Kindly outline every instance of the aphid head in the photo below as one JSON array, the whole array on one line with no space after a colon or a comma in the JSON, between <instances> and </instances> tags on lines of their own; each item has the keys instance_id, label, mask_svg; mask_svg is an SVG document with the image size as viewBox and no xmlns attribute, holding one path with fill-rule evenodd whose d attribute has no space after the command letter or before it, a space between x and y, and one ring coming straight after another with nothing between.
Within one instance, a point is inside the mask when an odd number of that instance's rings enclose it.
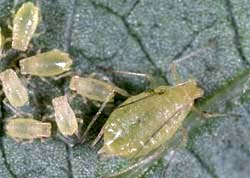
<instances>
[{"instance_id":1,"label":"aphid head","mask_svg":"<svg viewBox=\"0 0 250 178\"><path fill-rule=\"evenodd\" d=\"M194 80L188 80L187 82L183 83L184 87L185 85L184 90L186 90L191 99L194 100L198 98L203 96L204 92L202 89L197 86L197 82Z\"/></svg>"}]
</instances>

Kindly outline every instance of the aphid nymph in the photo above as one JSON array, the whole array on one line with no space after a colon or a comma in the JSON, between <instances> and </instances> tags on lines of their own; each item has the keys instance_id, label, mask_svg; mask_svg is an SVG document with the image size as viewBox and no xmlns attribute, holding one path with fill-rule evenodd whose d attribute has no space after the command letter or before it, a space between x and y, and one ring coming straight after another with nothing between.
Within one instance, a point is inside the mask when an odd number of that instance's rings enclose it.
<instances>
[{"instance_id":1,"label":"aphid nymph","mask_svg":"<svg viewBox=\"0 0 250 178\"><path fill-rule=\"evenodd\" d=\"M21 73L24 74L28 74L43 77L50 77L58 75L70 70L70 68L72 64L72 60L69 56L68 53L63 52L55 49L51 51L35 55L35 56L30 57L20 60L19 65L20 63Z\"/></svg>"},{"instance_id":2,"label":"aphid nymph","mask_svg":"<svg viewBox=\"0 0 250 178\"><path fill-rule=\"evenodd\" d=\"M14 70L10 69L8 69L1 73L0 74L0 79L2 83L4 93L6 97L12 106L17 107L21 107L28 103L28 93L25 87L20 80Z\"/></svg>"},{"instance_id":3,"label":"aphid nymph","mask_svg":"<svg viewBox=\"0 0 250 178\"><path fill-rule=\"evenodd\" d=\"M8 121L7 122L5 126L5 130L7 135L14 139L21 140L29 140L39 138L46 138L51 136L51 123L46 122L42 122L31 118L16 118Z\"/></svg>"},{"instance_id":4,"label":"aphid nymph","mask_svg":"<svg viewBox=\"0 0 250 178\"><path fill-rule=\"evenodd\" d=\"M13 31L12 48L15 49L22 51L24 51L26 50L33 35L38 25L39 19L39 8L35 6L32 2L27 2L22 5L15 15L13 23Z\"/></svg>"},{"instance_id":5,"label":"aphid nymph","mask_svg":"<svg viewBox=\"0 0 250 178\"><path fill-rule=\"evenodd\" d=\"M99 109L98 111L89 124L87 128L83 134L81 143L82 141L83 143L89 131L105 107L108 102L112 102L116 92L124 96L129 96L129 94L124 90L112 84L96 79L89 77L85 77L73 76L70 82L70 84L69 88L82 96L87 98L91 100L102 102L102 104Z\"/></svg>"},{"instance_id":6,"label":"aphid nymph","mask_svg":"<svg viewBox=\"0 0 250 178\"><path fill-rule=\"evenodd\" d=\"M59 131L65 136L70 136L78 133L78 124L77 119L74 112L70 106L68 102L68 100L66 96L61 96L53 99L52 102L55 112L55 118Z\"/></svg>"},{"instance_id":7,"label":"aphid nymph","mask_svg":"<svg viewBox=\"0 0 250 178\"><path fill-rule=\"evenodd\" d=\"M129 96L129 95L126 91L111 84L103 81L88 77L85 77L73 76L70 83L70 86L69 86L71 90L75 91L82 96L87 98L91 100L95 100L97 101L104 102L106 101L108 96L111 94L109 102L110 100L111 102L113 98L115 93L118 93L124 96Z\"/></svg>"}]
</instances>

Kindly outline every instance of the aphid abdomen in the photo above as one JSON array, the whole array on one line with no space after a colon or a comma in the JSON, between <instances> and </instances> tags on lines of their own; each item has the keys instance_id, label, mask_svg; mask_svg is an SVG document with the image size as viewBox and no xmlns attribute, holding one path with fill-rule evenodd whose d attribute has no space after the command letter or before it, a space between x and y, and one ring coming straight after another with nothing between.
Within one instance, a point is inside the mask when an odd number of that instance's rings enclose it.
<instances>
[{"instance_id":1,"label":"aphid abdomen","mask_svg":"<svg viewBox=\"0 0 250 178\"><path fill-rule=\"evenodd\" d=\"M73 111L68 103L67 97L66 96L62 96L60 97L54 98L52 101L54 107L55 113L55 117L57 125L61 133L66 136L69 135L73 135L73 134L78 132L78 126L77 119Z\"/></svg>"},{"instance_id":2,"label":"aphid abdomen","mask_svg":"<svg viewBox=\"0 0 250 178\"><path fill-rule=\"evenodd\" d=\"M2 82L3 90L5 94L6 97L10 103L12 105L16 107L20 107L25 105L28 101L28 93L26 89L17 75L12 69L8 69L1 73L0 74L0 79Z\"/></svg>"},{"instance_id":3,"label":"aphid abdomen","mask_svg":"<svg viewBox=\"0 0 250 178\"><path fill-rule=\"evenodd\" d=\"M50 137L51 133L51 124L38 121L33 119L25 118L15 118L17 119L13 119L7 122L5 127L6 133L9 136L13 138L20 139L33 139L37 138Z\"/></svg>"},{"instance_id":4,"label":"aphid abdomen","mask_svg":"<svg viewBox=\"0 0 250 178\"><path fill-rule=\"evenodd\" d=\"M29 2L23 4L16 14L14 18L13 27L13 35L12 48L15 49L22 51L24 51L26 50L31 39L37 27L39 19L39 10L33 3Z\"/></svg>"},{"instance_id":5,"label":"aphid abdomen","mask_svg":"<svg viewBox=\"0 0 250 178\"><path fill-rule=\"evenodd\" d=\"M59 51L60 50L53 50L51 51L39 54L38 55L23 59L20 61L21 73L24 74L37 75L35 76L48 77L58 75L70 70L70 66L72 65L72 60L67 53Z\"/></svg>"},{"instance_id":6,"label":"aphid abdomen","mask_svg":"<svg viewBox=\"0 0 250 178\"><path fill-rule=\"evenodd\" d=\"M179 85L181 86L169 87L163 86L156 89L150 95L147 91L134 97L138 99L137 101L131 97L112 113L104 127L104 145L99 152L108 155L113 155L127 157L127 158L138 157L146 155L153 150L164 144L173 137L173 136L180 127L183 121L190 110L193 104L194 99L199 97L190 95L185 90L187 85ZM197 93L198 94L202 95L202 90L196 87ZM145 99L142 98L145 94ZM130 105L130 101L132 101Z\"/></svg>"}]
</instances>

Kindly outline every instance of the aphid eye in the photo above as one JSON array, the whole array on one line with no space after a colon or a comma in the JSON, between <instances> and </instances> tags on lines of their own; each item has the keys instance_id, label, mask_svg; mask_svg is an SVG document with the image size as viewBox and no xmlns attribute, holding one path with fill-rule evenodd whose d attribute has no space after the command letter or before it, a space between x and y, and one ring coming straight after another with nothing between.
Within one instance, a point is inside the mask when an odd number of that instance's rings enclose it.
<instances>
[{"instance_id":1,"label":"aphid eye","mask_svg":"<svg viewBox=\"0 0 250 178\"><path fill-rule=\"evenodd\" d=\"M29 2L25 3L20 7L15 15L13 23L13 33L12 48L15 49L22 51L25 51L27 48L32 37L33 36L38 25L39 19L39 8L35 6L32 2Z\"/></svg>"}]
</instances>

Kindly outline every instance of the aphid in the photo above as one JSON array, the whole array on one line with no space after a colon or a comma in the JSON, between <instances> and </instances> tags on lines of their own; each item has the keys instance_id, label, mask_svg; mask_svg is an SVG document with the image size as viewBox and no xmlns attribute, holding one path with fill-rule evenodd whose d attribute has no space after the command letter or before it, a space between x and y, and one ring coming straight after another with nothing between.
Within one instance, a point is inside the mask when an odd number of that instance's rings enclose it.
<instances>
[{"instance_id":1,"label":"aphid","mask_svg":"<svg viewBox=\"0 0 250 178\"><path fill-rule=\"evenodd\" d=\"M72 64L72 60L67 53L57 50L53 50L51 51L39 54L35 56L30 57L20 60L20 66L22 75L23 74L28 74L43 77L49 77L61 74L64 72L69 71Z\"/></svg>"},{"instance_id":2,"label":"aphid","mask_svg":"<svg viewBox=\"0 0 250 178\"><path fill-rule=\"evenodd\" d=\"M2 57L3 50L5 42L5 38L2 33L1 28L0 29L0 57Z\"/></svg>"},{"instance_id":3,"label":"aphid","mask_svg":"<svg viewBox=\"0 0 250 178\"><path fill-rule=\"evenodd\" d=\"M203 95L203 90L199 88L194 80L189 80L174 86L160 86L153 90L144 92L135 96L129 98L116 109L111 114L103 128L94 143L103 135L104 137L104 145L98 152L106 157L117 156L124 157L130 159L135 159L147 156L153 151L156 150L167 143L175 134L182 124L187 115L190 111L193 105L195 100Z\"/></svg>"},{"instance_id":4,"label":"aphid","mask_svg":"<svg viewBox=\"0 0 250 178\"><path fill-rule=\"evenodd\" d=\"M22 51L24 51L26 50L33 35L38 25L39 19L39 8L35 6L32 2L27 2L26 4L25 2L17 12L14 18L13 25L13 33L12 48L15 49Z\"/></svg>"},{"instance_id":5,"label":"aphid","mask_svg":"<svg viewBox=\"0 0 250 178\"><path fill-rule=\"evenodd\" d=\"M60 132L65 136L69 136L77 133L78 131L78 126L77 119L73 111L68 102L68 100L66 96L61 96L53 99L52 102L55 112L55 116L56 122Z\"/></svg>"},{"instance_id":6,"label":"aphid","mask_svg":"<svg viewBox=\"0 0 250 178\"><path fill-rule=\"evenodd\" d=\"M0 79L2 82L3 90L6 97L10 103L12 105L15 107L19 107L24 106L27 102L28 104L28 93L26 89L17 75L12 69L8 69L1 73L0 74Z\"/></svg>"},{"instance_id":7,"label":"aphid","mask_svg":"<svg viewBox=\"0 0 250 178\"><path fill-rule=\"evenodd\" d=\"M111 102L113 99L115 93L118 93L124 96L129 96L129 94L124 90L106 82L88 77L83 78L85 77L73 76L70 83L70 89L77 92L79 94L91 100L95 100L97 101L104 102L106 101L108 96L111 94L109 102Z\"/></svg>"},{"instance_id":8,"label":"aphid","mask_svg":"<svg viewBox=\"0 0 250 178\"><path fill-rule=\"evenodd\" d=\"M112 102L114 97L115 93L118 93L124 96L129 96L129 95L126 91L111 84L103 81L88 77L83 77L75 76L71 79L69 88L74 91L75 91L82 96L92 100L103 102L101 106L96 114L91 121L83 134L81 143L82 142L84 142L87 135L89 131L103 110L108 102Z\"/></svg>"},{"instance_id":9,"label":"aphid","mask_svg":"<svg viewBox=\"0 0 250 178\"><path fill-rule=\"evenodd\" d=\"M5 126L6 134L12 138L15 139L19 140L20 139L34 139L39 138L50 137L51 135L51 123L46 122L42 122L31 118L17 118L7 121L7 122Z\"/></svg>"}]
</instances>

